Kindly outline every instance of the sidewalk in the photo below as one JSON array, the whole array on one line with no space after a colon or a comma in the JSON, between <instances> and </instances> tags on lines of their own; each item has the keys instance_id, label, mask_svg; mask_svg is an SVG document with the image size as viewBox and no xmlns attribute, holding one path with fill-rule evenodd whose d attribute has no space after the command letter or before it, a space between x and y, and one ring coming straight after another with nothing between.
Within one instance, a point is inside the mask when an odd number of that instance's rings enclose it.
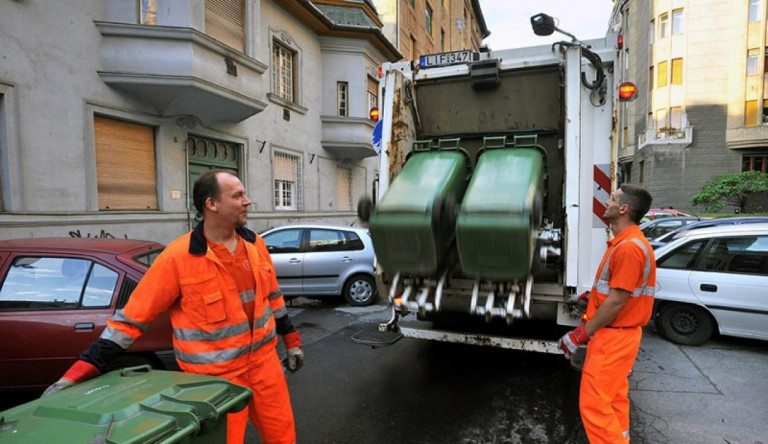
<instances>
[{"instance_id":1,"label":"sidewalk","mask_svg":"<svg viewBox=\"0 0 768 444\"><path fill-rule=\"evenodd\" d=\"M630 381L630 396L632 404L631 443L721 443L768 444L768 342L724 337L712 339L700 347L679 346L665 340L649 327L644 331L643 342Z\"/></svg>"}]
</instances>

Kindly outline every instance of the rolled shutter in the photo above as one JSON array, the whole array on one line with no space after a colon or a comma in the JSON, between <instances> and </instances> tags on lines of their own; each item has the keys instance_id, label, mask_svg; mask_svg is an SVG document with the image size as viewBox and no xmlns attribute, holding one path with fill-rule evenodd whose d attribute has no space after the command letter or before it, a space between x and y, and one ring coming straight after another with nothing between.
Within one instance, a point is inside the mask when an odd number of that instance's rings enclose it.
<instances>
[{"instance_id":1,"label":"rolled shutter","mask_svg":"<svg viewBox=\"0 0 768 444\"><path fill-rule=\"evenodd\" d=\"M155 152L154 127L141 125L99 116L94 116L94 123L98 197L99 210L158 210Z\"/></svg>"},{"instance_id":2,"label":"rolled shutter","mask_svg":"<svg viewBox=\"0 0 768 444\"><path fill-rule=\"evenodd\" d=\"M205 30L206 34L232 48L242 52L245 51L245 0L205 0Z\"/></svg>"}]
</instances>

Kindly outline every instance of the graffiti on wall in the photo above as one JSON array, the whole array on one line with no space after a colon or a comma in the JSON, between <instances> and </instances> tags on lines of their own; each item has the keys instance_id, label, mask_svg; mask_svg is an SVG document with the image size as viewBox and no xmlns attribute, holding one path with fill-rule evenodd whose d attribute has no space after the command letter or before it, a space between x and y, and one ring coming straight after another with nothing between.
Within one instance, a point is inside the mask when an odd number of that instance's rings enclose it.
<instances>
[{"instance_id":1,"label":"graffiti on wall","mask_svg":"<svg viewBox=\"0 0 768 444\"><path fill-rule=\"evenodd\" d=\"M106 238L117 239L114 235L102 229L98 234L91 233L89 232L85 233L81 233L79 229L74 231L69 231L69 236L73 238L102 238L102 239ZM124 239L128 239L127 234L124 234Z\"/></svg>"}]
</instances>

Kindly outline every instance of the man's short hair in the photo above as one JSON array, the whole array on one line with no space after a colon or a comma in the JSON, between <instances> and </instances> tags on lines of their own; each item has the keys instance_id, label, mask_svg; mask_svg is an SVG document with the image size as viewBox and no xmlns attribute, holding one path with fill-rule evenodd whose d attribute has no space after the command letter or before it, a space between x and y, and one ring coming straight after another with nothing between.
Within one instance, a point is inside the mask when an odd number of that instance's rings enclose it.
<instances>
[{"instance_id":1,"label":"man's short hair","mask_svg":"<svg viewBox=\"0 0 768 444\"><path fill-rule=\"evenodd\" d=\"M220 194L220 190L217 177L218 173L226 173L238 177L234 172L221 169L211 169L206 171L198 177L193 186L193 202L197 211L198 218L203 216L206 201L209 197L211 198L218 199Z\"/></svg>"},{"instance_id":2,"label":"man's short hair","mask_svg":"<svg viewBox=\"0 0 768 444\"><path fill-rule=\"evenodd\" d=\"M632 184L622 184L620 187L622 194L619 204L628 204L630 217L635 224L639 224L652 205L652 196L645 188Z\"/></svg>"}]
</instances>

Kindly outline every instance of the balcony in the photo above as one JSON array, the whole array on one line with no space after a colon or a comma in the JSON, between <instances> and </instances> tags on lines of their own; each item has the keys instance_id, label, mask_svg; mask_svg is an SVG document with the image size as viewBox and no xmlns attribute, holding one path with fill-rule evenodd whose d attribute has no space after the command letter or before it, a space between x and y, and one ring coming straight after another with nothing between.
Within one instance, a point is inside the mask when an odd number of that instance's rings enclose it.
<instances>
[{"instance_id":1,"label":"balcony","mask_svg":"<svg viewBox=\"0 0 768 444\"><path fill-rule=\"evenodd\" d=\"M683 128L661 128L657 131L656 128L649 128L638 137L638 151L649 145L678 145L682 148L689 146L692 142L693 131L693 127L687 126Z\"/></svg>"},{"instance_id":2,"label":"balcony","mask_svg":"<svg viewBox=\"0 0 768 444\"><path fill-rule=\"evenodd\" d=\"M322 146L336 157L340 159L351 159L355 160L376 155L375 151L372 144L372 132L376 122L366 118L327 116L321 116L322 126Z\"/></svg>"},{"instance_id":3,"label":"balcony","mask_svg":"<svg viewBox=\"0 0 768 444\"><path fill-rule=\"evenodd\" d=\"M94 22L102 37L100 52L101 69L97 73L105 83L156 109L160 116L192 115L206 122L216 123L220 122L237 123L265 109L262 75L266 69L266 65L235 50L192 28L160 26L149 26L118 23Z\"/></svg>"}]
</instances>

